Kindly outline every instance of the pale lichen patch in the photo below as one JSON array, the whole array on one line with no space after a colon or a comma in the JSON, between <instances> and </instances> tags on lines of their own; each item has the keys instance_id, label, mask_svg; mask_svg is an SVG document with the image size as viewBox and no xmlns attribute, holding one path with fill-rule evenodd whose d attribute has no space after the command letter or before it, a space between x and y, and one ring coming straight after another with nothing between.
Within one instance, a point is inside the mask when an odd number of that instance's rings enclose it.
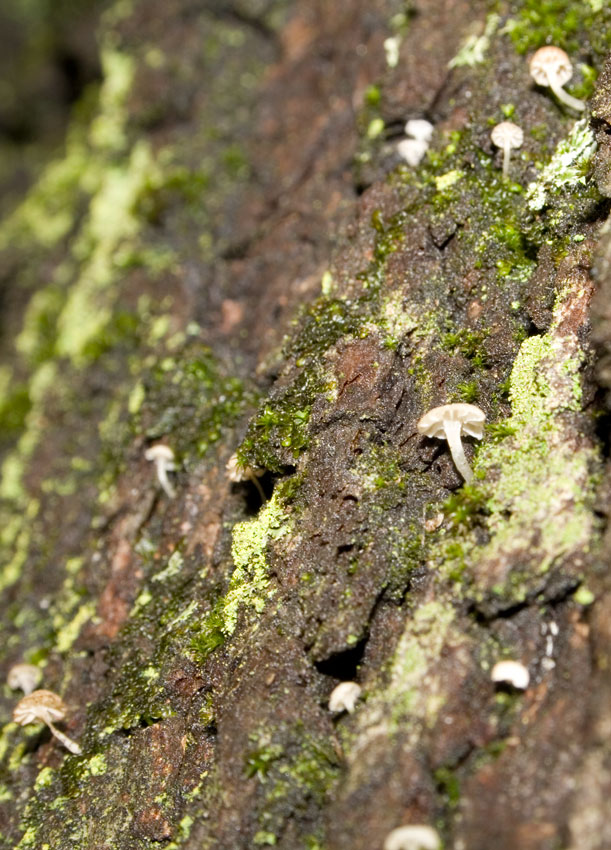
<instances>
[{"instance_id":1,"label":"pale lichen patch","mask_svg":"<svg viewBox=\"0 0 611 850\"><path fill-rule=\"evenodd\" d=\"M262 611L269 593L268 588L269 582L266 555L266 550L269 543L289 533L289 519L279 495L275 493L256 518L239 523L233 528L232 554L235 567L230 580L229 589L224 601L223 612L223 632L228 635L232 634L236 628L239 609L243 605L253 608L258 614Z\"/></svg>"}]
</instances>

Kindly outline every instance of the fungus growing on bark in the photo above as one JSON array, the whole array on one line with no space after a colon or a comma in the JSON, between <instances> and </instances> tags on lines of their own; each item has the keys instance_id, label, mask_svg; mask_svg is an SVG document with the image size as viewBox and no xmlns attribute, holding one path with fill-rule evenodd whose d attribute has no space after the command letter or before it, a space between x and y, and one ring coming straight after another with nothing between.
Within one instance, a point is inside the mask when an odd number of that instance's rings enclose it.
<instances>
[{"instance_id":1,"label":"fungus growing on bark","mask_svg":"<svg viewBox=\"0 0 611 850\"><path fill-rule=\"evenodd\" d=\"M434 128L432 124L424 119L411 119L406 122L405 129L405 133L409 138L400 141L397 146L397 152L409 165L414 167L418 165L427 151L432 135Z\"/></svg>"},{"instance_id":2,"label":"fungus growing on bark","mask_svg":"<svg viewBox=\"0 0 611 850\"><path fill-rule=\"evenodd\" d=\"M528 686L530 679L528 670L522 663L511 660L504 660L496 663L492 669L491 674L491 678L494 683L501 684L499 683L508 684L519 690L525 690Z\"/></svg>"},{"instance_id":3,"label":"fungus growing on bark","mask_svg":"<svg viewBox=\"0 0 611 850\"><path fill-rule=\"evenodd\" d=\"M409 119L405 125L405 131L406 135L414 139L429 143L432 137L434 126L430 122L425 119Z\"/></svg>"},{"instance_id":4,"label":"fungus growing on bark","mask_svg":"<svg viewBox=\"0 0 611 850\"><path fill-rule=\"evenodd\" d=\"M67 712L67 707L59 696L51 691L41 689L36 690L22 698L16 706L13 713L13 720L19 725L23 726L38 722L46 723L52 733L72 754L80 754L82 751L79 745L65 734L55 727L54 722L63 720Z\"/></svg>"},{"instance_id":5,"label":"fungus growing on bark","mask_svg":"<svg viewBox=\"0 0 611 850\"><path fill-rule=\"evenodd\" d=\"M266 501L266 497L258 478L265 474L264 469L241 465L236 451L229 459L226 465L226 470L229 480L235 483L240 483L249 480L256 488L261 498L262 503Z\"/></svg>"},{"instance_id":6,"label":"fungus growing on bark","mask_svg":"<svg viewBox=\"0 0 611 850\"><path fill-rule=\"evenodd\" d=\"M514 123L509 121L505 121L495 126L491 132L491 139L494 144L503 150L503 178L507 179L509 171L510 153L512 148L519 148L523 143L524 135L522 129Z\"/></svg>"},{"instance_id":7,"label":"fungus growing on bark","mask_svg":"<svg viewBox=\"0 0 611 850\"><path fill-rule=\"evenodd\" d=\"M172 499L175 495L175 491L168 478L168 472L176 469L173 451L167 446L163 444L155 444L146 450L145 455L146 460L154 462L159 483L166 494Z\"/></svg>"},{"instance_id":8,"label":"fungus growing on bark","mask_svg":"<svg viewBox=\"0 0 611 850\"><path fill-rule=\"evenodd\" d=\"M447 440L455 466L468 484L473 478L473 474L465 455L461 440L461 434L469 435L478 439L482 439L485 417L485 413L477 406L464 403L454 403L433 408L420 419L417 425L418 431L425 436Z\"/></svg>"},{"instance_id":9,"label":"fungus growing on bark","mask_svg":"<svg viewBox=\"0 0 611 850\"><path fill-rule=\"evenodd\" d=\"M384 843L383 850L439 850L441 843L438 833L431 827L427 825L401 826L391 831L387 836Z\"/></svg>"},{"instance_id":10,"label":"fungus growing on bark","mask_svg":"<svg viewBox=\"0 0 611 850\"><path fill-rule=\"evenodd\" d=\"M555 46L549 45L540 48L532 56L529 63L530 74L538 85L550 87L558 99L571 108L581 111L585 109L585 104L580 100L570 95L563 89L563 85L569 81L573 73L573 69L569 58L565 51Z\"/></svg>"},{"instance_id":11,"label":"fungus growing on bark","mask_svg":"<svg viewBox=\"0 0 611 850\"><path fill-rule=\"evenodd\" d=\"M40 682L42 677L42 671L37 667L33 665L25 663L17 663L9 671L7 677L7 685L13 690L22 690L26 696L33 692Z\"/></svg>"},{"instance_id":12,"label":"fungus growing on bark","mask_svg":"<svg viewBox=\"0 0 611 850\"><path fill-rule=\"evenodd\" d=\"M329 699L329 711L336 713L344 711L353 712L357 701L361 693L361 688L356 682L342 682L334 688Z\"/></svg>"}]
</instances>

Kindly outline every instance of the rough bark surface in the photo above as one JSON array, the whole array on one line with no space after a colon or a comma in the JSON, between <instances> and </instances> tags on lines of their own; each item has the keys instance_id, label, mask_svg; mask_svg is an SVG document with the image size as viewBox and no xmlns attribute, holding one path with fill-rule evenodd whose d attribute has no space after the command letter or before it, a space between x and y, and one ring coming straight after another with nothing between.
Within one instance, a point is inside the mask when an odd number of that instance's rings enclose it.
<instances>
[{"instance_id":1,"label":"rough bark surface","mask_svg":"<svg viewBox=\"0 0 611 850\"><path fill-rule=\"evenodd\" d=\"M19 695L5 684L0 694L0 831L2 847L110 850L237 850L268 845L287 850L379 850L394 827L426 823L453 850L609 850L611 780L611 617L608 439L611 379L611 61L611 12L602 1L327 0L121 0L106 6L97 28L102 81L80 99L64 145L0 226L0 378L2 670L23 659L41 667L44 687L58 692L71 709L62 728L81 744L82 755L68 754L43 726L20 727L10 719ZM452 400L479 404L488 417L483 441L465 440L475 482L464 485L443 442L420 436L415 425L426 410ZM566 48L575 66L569 90L589 103L583 117L572 113L528 76L528 56L546 42ZM435 125L430 148L419 166L407 166L396 152L406 118L425 118ZM490 127L509 117L524 129L524 142L502 180L502 153L490 142ZM162 441L176 456L173 499L160 488L144 450ZM525 692L491 683L491 667L501 659L519 660L531 673ZM344 680L357 680L363 691L353 714L332 715L327 707L331 690ZM263 500L250 478L232 483L225 466L237 450L239 464L260 474Z\"/></svg>"}]
</instances>

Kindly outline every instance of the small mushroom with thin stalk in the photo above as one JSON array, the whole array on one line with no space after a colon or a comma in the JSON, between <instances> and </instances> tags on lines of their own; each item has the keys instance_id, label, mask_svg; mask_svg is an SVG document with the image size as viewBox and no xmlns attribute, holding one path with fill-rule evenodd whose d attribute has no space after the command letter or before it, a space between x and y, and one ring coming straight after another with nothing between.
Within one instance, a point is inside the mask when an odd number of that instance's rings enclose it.
<instances>
[{"instance_id":1,"label":"small mushroom with thin stalk","mask_svg":"<svg viewBox=\"0 0 611 850\"><path fill-rule=\"evenodd\" d=\"M9 671L7 675L7 685L13 690L22 690L26 696L36 689L42 678L42 672L39 667L26 663L16 663Z\"/></svg>"},{"instance_id":2,"label":"small mushroom with thin stalk","mask_svg":"<svg viewBox=\"0 0 611 850\"><path fill-rule=\"evenodd\" d=\"M146 450L145 455L146 460L154 462L159 483L169 498L173 498L175 494L174 488L170 482L168 476L168 472L176 470L176 466L172 449L165 445L160 443L152 446Z\"/></svg>"},{"instance_id":3,"label":"small mushroom with thin stalk","mask_svg":"<svg viewBox=\"0 0 611 850\"><path fill-rule=\"evenodd\" d=\"M418 432L428 437L447 440L455 466L468 484L473 480L473 473L466 458L460 436L464 434L478 439L482 438L485 419L485 413L477 406L465 403L453 403L433 408L420 419L417 425Z\"/></svg>"},{"instance_id":4,"label":"small mushroom with thin stalk","mask_svg":"<svg viewBox=\"0 0 611 850\"><path fill-rule=\"evenodd\" d=\"M518 690L526 690L529 684L530 678L528 669L522 663L512 660L504 660L496 663L493 667L491 673L491 679L496 684L507 684Z\"/></svg>"},{"instance_id":5,"label":"small mushroom with thin stalk","mask_svg":"<svg viewBox=\"0 0 611 850\"><path fill-rule=\"evenodd\" d=\"M328 705L331 712L337 713L345 711L351 713L354 711L356 703L361 693L361 687L355 682L347 681L341 683L335 687L330 696Z\"/></svg>"},{"instance_id":6,"label":"small mushroom with thin stalk","mask_svg":"<svg viewBox=\"0 0 611 850\"><path fill-rule=\"evenodd\" d=\"M254 468L250 466L241 464L236 451L229 459L226 465L226 470L229 480L235 483L240 483L248 480L255 486L260 496L262 503L266 501L266 497L258 478L264 475L265 470L261 468Z\"/></svg>"},{"instance_id":7,"label":"small mushroom with thin stalk","mask_svg":"<svg viewBox=\"0 0 611 850\"><path fill-rule=\"evenodd\" d=\"M573 68L569 58L565 51L558 47L551 45L547 45L537 50L530 59L529 66L530 74L538 85L549 87L560 101L571 108L580 111L585 109L584 102L568 94L562 87L572 78Z\"/></svg>"},{"instance_id":8,"label":"small mushroom with thin stalk","mask_svg":"<svg viewBox=\"0 0 611 850\"><path fill-rule=\"evenodd\" d=\"M383 846L383 850L440 850L441 842L438 834L435 829L427 825L411 825L395 828L387 836Z\"/></svg>"},{"instance_id":9,"label":"small mushroom with thin stalk","mask_svg":"<svg viewBox=\"0 0 611 850\"><path fill-rule=\"evenodd\" d=\"M507 180L509 172L510 153L512 148L519 148L523 144L524 136L523 131L519 126L512 122L508 121L504 121L495 126L491 132L491 139L494 145L495 145L503 150L503 178Z\"/></svg>"},{"instance_id":10,"label":"small mushroom with thin stalk","mask_svg":"<svg viewBox=\"0 0 611 850\"><path fill-rule=\"evenodd\" d=\"M63 720L67 713L67 707L59 696L53 692L43 689L36 690L22 698L16 706L13 713L13 720L18 724L23 726L39 722L45 723L49 728L52 734L73 754L81 754L81 747L64 733L57 729L53 722Z\"/></svg>"}]
</instances>

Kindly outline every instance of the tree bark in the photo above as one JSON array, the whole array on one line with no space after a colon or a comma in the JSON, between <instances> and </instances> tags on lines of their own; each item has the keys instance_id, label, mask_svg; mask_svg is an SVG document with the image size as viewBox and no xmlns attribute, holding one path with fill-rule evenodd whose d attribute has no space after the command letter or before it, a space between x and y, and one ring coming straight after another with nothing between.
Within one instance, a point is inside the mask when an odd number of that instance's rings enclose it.
<instances>
[{"instance_id":1,"label":"tree bark","mask_svg":"<svg viewBox=\"0 0 611 850\"><path fill-rule=\"evenodd\" d=\"M0 831L5 848L191 849L380 850L393 828L422 824L453 850L604 850L611 846L607 801L611 792L609 453L611 237L609 228L611 104L611 13L603 3L426 1L217 0L120 0L103 11L98 30L102 81L82 96L59 153L0 226L3 365L0 370L2 665L25 660L42 668L42 687L59 693L71 711L61 727L83 750L70 755L45 727L10 721L20 694L3 687L0 743ZM483 439L461 438L475 479L464 484L445 442L420 435L416 423L428 409L451 402L478 404L488 417ZM583 118L530 78L527 58L550 41L568 51L575 71L567 89L588 103ZM431 145L416 166L403 161L397 149L409 117L433 124ZM490 142L490 129L505 119L521 125L525 138L503 178L503 153ZM341 681L357 681L362 690L353 712L331 713L328 696ZM526 689L492 681L492 667L509 658L529 669ZM144 452L160 443L172 449L175 466L163 488Z\"/></svg>"}]
</instances>

